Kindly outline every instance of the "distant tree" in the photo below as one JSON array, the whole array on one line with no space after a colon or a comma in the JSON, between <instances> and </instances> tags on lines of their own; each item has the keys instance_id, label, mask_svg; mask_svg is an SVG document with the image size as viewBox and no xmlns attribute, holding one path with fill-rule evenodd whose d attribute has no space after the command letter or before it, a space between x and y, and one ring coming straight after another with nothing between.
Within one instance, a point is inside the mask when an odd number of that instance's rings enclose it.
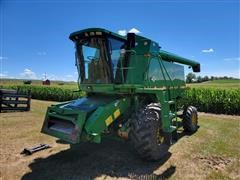
<instances>
[{"instance_id":1,"label":"distant tree","mask_svg":"<svg viewBox=\"0 0 240 180\"><path fill-rule=\"evenodd\" d=\"M192 73L188 73L186 77L186 82L188 83L192 83L195 78L196 80L196 75Z\"/></svg>"},{"instance_id":2,"label":"distant tree","mask_svg":"<svg viewBox=\"0 0 240 180\"><path fill-rule=\"evenodd\" d=\"M27 80L22 82L25 84L31 84L33 82L31 80Z\"/></svg>"},{"instance_id":3,"label":"distant tree","mask_svg":"<svg viewBox=\"0 0 240 180\"><path fill-rule=\"evenodd\" d=\"M209 79L209 77L208 76L204 76L203 79L203 81L208 81Z\"/></svg>"},{"instance_id":4,"label":"distant tree","mask_svg":"<svg viewBox=\"0 0 240 180\"><path fill-rule=\"evenodd\" d=\"M202 82L202 77L201 76L197 76L197 81L198 83Z\"/></svg>"}]
</instances>

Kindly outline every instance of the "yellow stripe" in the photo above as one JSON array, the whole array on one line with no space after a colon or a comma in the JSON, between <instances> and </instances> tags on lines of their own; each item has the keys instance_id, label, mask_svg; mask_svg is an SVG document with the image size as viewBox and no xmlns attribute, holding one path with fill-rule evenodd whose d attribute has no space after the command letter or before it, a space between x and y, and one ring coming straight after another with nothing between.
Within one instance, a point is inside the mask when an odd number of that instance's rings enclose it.
<instances>
[{"instance_id":1,"label":"yellow stripe","mask_svg":"<svg viewBox=\"0 0 240 180\"><path fill-rule=\"evenodd\" d=\"M109 126L113 121L113 119L111 115L105 120L106 126Z\"/></svg>"},{"instance_id":2,"label":"yellow stripe","mask_svg":"<svg viewBox=\"0 0 240 180\"><path fill-rule=\"evenodd\" d=\"M113 121L112 115L110 115L105 121L106 126L109 126ZM119 117L120 113L120 109L117 109L113 114L115 120L117 117Z\"/></svg>"},{"instance_id":3,"label":"yellow stripe","mask_svg":"<svg viewBox=\"0 0 240 180\"><path fill-rule=\"evenodd\" d=\"M118 116L119 118L120 112L120 110L118 108L114 113L114 118L115 120Z\"/></svg>"}]
</instances>

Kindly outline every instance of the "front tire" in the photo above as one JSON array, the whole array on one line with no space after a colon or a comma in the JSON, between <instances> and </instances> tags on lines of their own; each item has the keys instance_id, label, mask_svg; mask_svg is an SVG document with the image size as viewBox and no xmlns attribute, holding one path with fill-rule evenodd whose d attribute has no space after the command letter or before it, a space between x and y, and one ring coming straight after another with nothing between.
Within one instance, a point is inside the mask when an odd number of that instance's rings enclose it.
<instances>
[{"instance_id":1,"label":"front tire","mask_svg":"<svg viewBox=\"0 0 240 180\"><path fill-rule=\"evenodd\" d=\"M194 106L190 106L186 108L183 113L183 127L185 131L192 133L196 132L198 128L198 115L197 110Z\"/></svg>"},{"instance_id":2,"label":"front tire","mask_svg":"<svg viewBox=\"0 0 240 180\"><path fill-rule=\"evenodd\" d=\"M133 116L131 120L130 126L131 128L129 134L130 141L135 149L142 159L151 161L156 160L158 160L164 157L168 152L169 147L169 143L167 142L169 139L164 133L162 128L161 117L161 111L160 107L158 103L152 103L150 104L145 106L137 110Z\"/></svg>"}]
</instances>

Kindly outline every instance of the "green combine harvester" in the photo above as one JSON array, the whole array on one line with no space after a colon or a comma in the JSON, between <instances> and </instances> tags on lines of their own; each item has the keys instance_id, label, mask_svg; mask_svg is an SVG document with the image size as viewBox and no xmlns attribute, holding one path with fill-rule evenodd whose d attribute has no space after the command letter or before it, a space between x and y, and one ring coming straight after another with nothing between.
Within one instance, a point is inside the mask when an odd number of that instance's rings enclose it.
<instances>
[{"instance_id":1,"label":"green combine harvester","mask_svg":"<svg viewBox=\"0 0 240 180\"><path fill-rule=\"evenodd\" d=\"M125 37L101 28L90 28L72 33L69 38L74 42L76 50L75 54L77 67L79 75L78 83L81 90L86 91L86 96L76 100L55 105L48 108L42 130L43 133L59 138L73 144L88 141L100 143L103 136L111 134L129 140L142 159L149 160L157 160L165 156L179 127L183 126L184 130L193 133L198 129L198 120L197 109L190 105L186 107L180 107L179 102L185 95L185 86L184 68L181 64L191 66L194 72L200 72L200 64L196 62L162 50L158 43L144 37L130 33Z\"/></svg>"}]
</instances>

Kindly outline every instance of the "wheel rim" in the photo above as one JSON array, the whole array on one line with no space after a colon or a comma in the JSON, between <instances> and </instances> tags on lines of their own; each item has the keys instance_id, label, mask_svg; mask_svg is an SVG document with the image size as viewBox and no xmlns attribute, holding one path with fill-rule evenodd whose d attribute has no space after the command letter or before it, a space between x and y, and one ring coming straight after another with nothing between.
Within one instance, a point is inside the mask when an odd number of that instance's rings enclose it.
<instances>
[{"instance_id":1,"label":"wheel rim","mask_svg":"<svg viewBox=\"0 0 240 180\"><path fill-rule=\"evenodd\" d=\"M191 117L192 121L192 124L196 125L197 123L197 114L195 113L193 113Z\"/></svg>"}]
</instances>

